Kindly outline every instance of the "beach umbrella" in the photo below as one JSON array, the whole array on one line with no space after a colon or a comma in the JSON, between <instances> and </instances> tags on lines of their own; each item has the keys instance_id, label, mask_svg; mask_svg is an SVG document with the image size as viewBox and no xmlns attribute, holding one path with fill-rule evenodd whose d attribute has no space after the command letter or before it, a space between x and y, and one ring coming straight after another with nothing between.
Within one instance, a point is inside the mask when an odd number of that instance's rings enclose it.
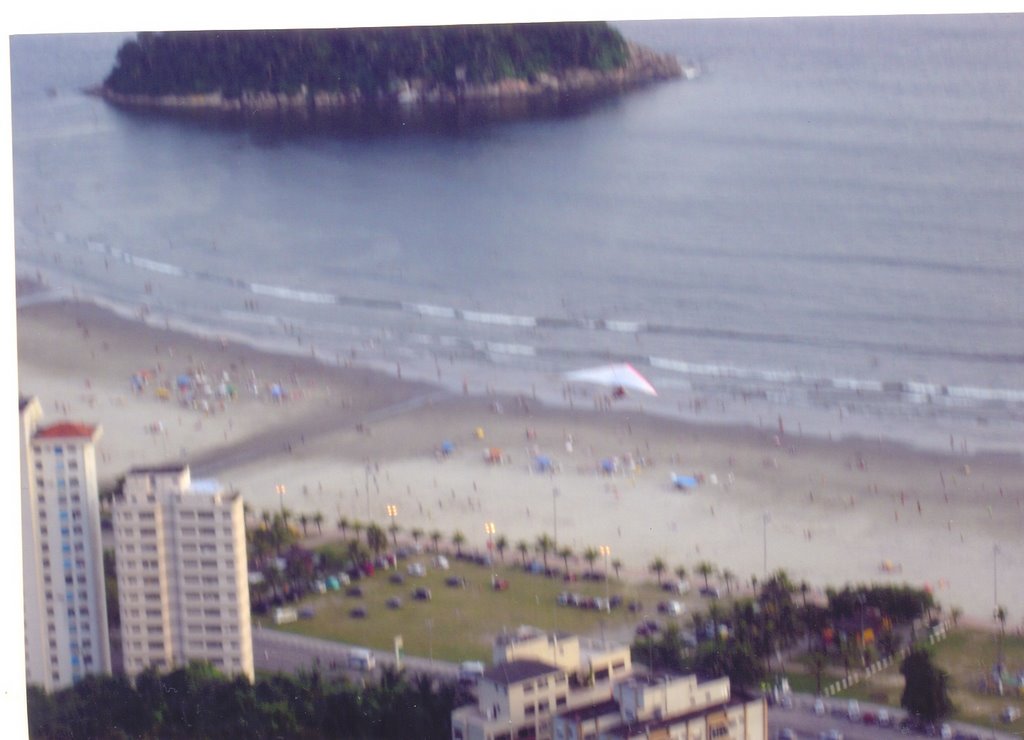
<instances>
[{"instance_id":1,"label":"beach umbrella","mask_svg":"<svg viewBox=\"0 0 1024 740\"><path fill-rule=\"evenodd\" d=\"M698 482L695 477L691 476L678 475L675 473L671 473L671 480L674 486L678 489L688 489L697 487Z\"/></svg>"},{"instance_id":2,"label":"beach umbrella","mask_svg":"<svg viewBox=\"0 0 1024 740\"><path fill-rule=\"evenodd\" d=\"M445 455L449 455L454 452L455 448L455 444L452 442L447 440L442 442L441 447L441 452Z\"/></svg>"},{"instance_id":3,"label":"beach umbrella","mask_svg":"<svg viewBox=\"0 0 1024 740\"><path fill-rule=\"evenodd\" d=\"M619 391L634 390L648 395L657 396L657 392L650 382L629 363L621 363L588 368L567 373L563 376L568 381L594 384L613 388Z\"/></svg>"},{"instance_id":4,"label":"beach umbrella","mask_svg":"<svg viewBox=\"0 0 1024 740\"><path fill-rule=\"evenodd\" d=\"M535 463L538 471L541 472L549 471L553 469L553 464L550 458L546 456L535 456Z\"/></svg>"}]
</instances>

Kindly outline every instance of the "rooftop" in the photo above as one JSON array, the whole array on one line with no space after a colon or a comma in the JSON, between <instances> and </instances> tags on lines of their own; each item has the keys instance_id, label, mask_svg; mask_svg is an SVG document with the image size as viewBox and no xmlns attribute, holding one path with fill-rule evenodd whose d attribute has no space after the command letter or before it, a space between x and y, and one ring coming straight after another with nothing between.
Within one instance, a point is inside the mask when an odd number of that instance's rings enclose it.
<instances>
[{"instance_id":1,"label":"rooftop","mask_svg":"<svg viewBox=\"0 0 1024 740\"><path fill-rule=\"evenodd\" d=\"M531 660L517 660L509 662L500 663L487 669L484 674L484 678L499 684L509 685L540 676L560 673L561 669L543 662Z\"/></svg>"},{"instance_id":2,"label":"rooftop","mask_svg":"<svg viewBox=\"0 0 1024 740\"><path fill-rule=\"evenodd\" d=\"M128 472L129 475L142 474L156 474L179 473L187 469L188 465L184 463L169 463L164 465L132 467Z\"/></svg>"},{"instance_id":3,"label":"rooftop","mask_svg":"<svg viewBox=\"0 0 1024 740\"><path fill-rule=\"evenodd\" d=\"M36 438L51 439L62 438L85 438L92 439L96 432L97 426L73 422L59 422L48 426L39 427L34 436Z\"/></svg>"},{"instance_id":4,"label":"rooftop","mask_svg":"<svg viewBox=\"0 0 1024 740\"><path fill-rule=\"evenodd\" d=\"M214 495L223 492L223 488L217 480L213 479L193 479L188 492L192 494L209 495Z\"/></svg>"}]
</instances>

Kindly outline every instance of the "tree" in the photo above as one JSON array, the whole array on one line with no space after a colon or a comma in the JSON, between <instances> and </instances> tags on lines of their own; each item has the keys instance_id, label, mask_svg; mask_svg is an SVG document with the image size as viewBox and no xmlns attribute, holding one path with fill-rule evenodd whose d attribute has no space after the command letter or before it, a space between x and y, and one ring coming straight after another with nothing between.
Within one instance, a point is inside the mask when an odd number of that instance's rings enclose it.
<instances>
[{"instance_id":1,"label":"tree","mask_svg":"<svg viewBox=\"0 0 1024 740\"><path fill-rule=\"evenodd\" d=\"M997 666L1000 673L1003 668L1003 646L1005 638L1005 627L1007 619L1007 611L1004 606L998 605L994 612L994 619L999 622L999 632L997 638Z\"/></svg>"},{"instance_id":2,"label":"tree","mask_svg":"<svg viewBox=\"0 0 1024 740\"><path fill-rule=\"evenodd\" d=\"M950 610L950 616L953 622L954 628L958 626L958 621L963 615L963 610L959 607L954 606Z\"/></svg>"},{"instance_id":3,"label":"tree","mask_svg":"<svg viewBox=\"0 0 1024 740\"><path fill-rule=\"evenodd\" d=\"M418 545L419 539L424 536L424 530L417 527L415 527L410 530L410 534L414 540L414 544Z\"/></svg>"},{"instance_id":4,"label":"tree","mask_svg":"<svg viewBox=\"0 0 1024 740\"><path fill-rule=\"evenodd\" d=\"M439 543L443 536L441 532L437 530L433 530L430 534L430 538L433 544L434 548L435 556L439 551Z\"/></svg>"},{"instance_id":5,"label":"tree","mask_svg":"<svg viewBox=\"0 0 1024 740\"><path fill-rule=\"evenodd\" d=\"M595 562L601 553L595 548L591 546L585 549L583 555L584 560L588 563L588 571L593 572L593 567Z\"/></svg>"},{"instance_id":6,"label":"tree","mask_svg":"<svg viewBox=\"0 0 1024 740\"><path fill-rule=\"evenodd\" d=\"M351 526L353 530L355 539L359 541L360 534L366 526L360 521L356 520L351 522Z\"/></svg>"},{"instance_id":7,"label":"tree","mask_svg":"<svg viewBox=\"0 0 1024 740\"><path fill-rule=\"evenodd\" d=\"M497 550L502 561L504 564L504 552L509 546L509 542L507 538L503 535L499 535L495 541L495 549Z\"/></svg>"},{"instance_id":8,"label":"tree","mask_svg":"<svg viewBox=\"0 0 1024 740\"><path fill-rule=\"evenodd\" d=\"M554 547L554 543L551 537L545 533L539 536L536 541L535 547L542 555L545 573L548 571L547 556L549 551L551 551Z\"/></svg>"},{"instance_id":9,"label":"tree","mask_svg":"<svg viewBox=\"0 0 1024 740\"><path fill-rule=\"evenodd\" d=\"M727 569L723 569L721 573L722 577L727 589L727 595L731 595L731 585L736 582L736 576L731 570Z\"/></svg>"},{"instance_id":10,"label":"tree","mask_svg":"<svg viewBox=\"0 0 1024 740\"><path fill-rule=\"evenodd\" d=\"M673 571L679 581L684 581L686 578L688 572L686 568L680 565L676 567Z\"/></svg>"},{"instance_id":11,"label":"tree","mask_svg":"<svg viewBox=\"0 0 1024 740\"><path fill-rule=\"evenodd\" d=\"M396 522L392 521L388 529L392 537L394 546L397 548L397 533L402 530Z\"/></svg>"},{"instance_id":12,"label":"tree","mask_svg":"<svg viewBox=\"0 0 1024 740\"><path fill-rule=\"evenodd\" d=\"M705 584L705 588L708 588L709 584L708 580L710 575L716 571L714 567L709 561L702 561L697 564L696 571L703 576Z\"/></svg>"},{"instance_id":13,"label":"tree","mask_svg":"<svg viewBox=\"0 0 1024 740\"><path fill-rule=\"evenodd\" d=\"M462 545L466 542L466 537L462 532L457 530L452 537L452 544L456 547L457 553L457 557L462 557L461 549Z\"/></svg>"},{"instance_id":14,"label":"tree","mask_svg":"<svg viewBox=\"0 0 1024 740\"><path fill-rule=\"evenodd\" d=\"M338 519L337 524L338 528L342 531L343 538L347 540L347 530L350 525L349 520L343 516Z\"/></svg>"},{"instance_id":15,"label":"tree","mask_svg":"<svg viewBox=\"0 0 1024 740\"><path fill-rule=\"evenodd\" d=\"M659 586L661 585L663 574L667 567L663 559L657 556L648 566L650 572L655 573L658 579Z\"/></svg>"},{"instance_id":16,"label":"tree","mask_svg":"<svg viewBox=\"0 0 1024 740\"><path fill-rule=\"evenodd\" d=\"M322 512L318 511L313 515L313 520L317 527L318 531L318 535L322 534L322 525L325 518Z\"/></svg>"},{"instance_id":17,"label":"tree","mask_svg":"<svg viewBox=\"0 0 1024 740\"><path fill-rule=\"evenodd\" d=\"M570 573L569 572L569 564L568 562L569 558L573 556L573 552L572 548L567 546L563 546L558 550L557 555L563 558L566 574Z\"/></svg>"},{"instance_id":18,"label":"tree","mask_svg":"<svg viewBox=\"0 0 1024 740\"><path fill-rule=\"evenodd\" d=\"M304 538L307 534L307 526L309 522L309 518L307 514L303 513L299 517L299 521L302 528Z\"/></svg>"},{"instance_id":19,"label":"tree","mask_svg":"<svg viewBox=\"0 0 1024 740\"><path fill-rule=\"evenodd\" d=\"M948 694L948 674L933 664L929 653L923 649L914 649L903 661L900 666L900 673L904 676L905 685L901 698L901 706L922 722L933 723L949 715L954 710Z\"/></svg>"},{"instance_id":20,"label":"tree","mask_svg":"<svg viewBox=\"0 0 1024 740\"><path fill-rule=\"evenodd\" d=\"M366 532L367 545L375 554L379 556L381 552L387 547L387 536L384 530L374 522L367 527Z\"/></svg>"},{"instance_id":21,"label":"tree","mask_svg":"<svg viewBox=\"0 0 1024 740\"><path fill-rule=\"evenodd\" d=\"M527 566L526 565L526 557L529 552L529 544L525 541L521 540L516 543L516 550L520 553L522 561L523 567Z\"/></svg>"},{"instance_id":22,"label":"tree","mask_svg":"<svg viewBox=\"0 0 1024 740\"><path fill-rule=\"evenodd\" d=\"M617 580L619 577L620 570L623 565L622 561L617 558L612 560L610 564L615 571Z\"/></svg>"}]
</instances>

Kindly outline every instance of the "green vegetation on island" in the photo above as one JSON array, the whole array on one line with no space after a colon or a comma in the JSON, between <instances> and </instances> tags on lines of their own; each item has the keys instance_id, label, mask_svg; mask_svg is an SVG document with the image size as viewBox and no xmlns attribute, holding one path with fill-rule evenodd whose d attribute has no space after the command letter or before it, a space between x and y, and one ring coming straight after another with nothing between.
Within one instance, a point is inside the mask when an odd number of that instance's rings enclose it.
<instances>
[{"instance_id":1,"label":"green vegetation on island","mask_svg":"<svg viewBox=\"0 0 1024 740\"><path fill-rule=\"evenodd\" d=\"M447 103L465 100L524 96L554 91L613 91L652 80L681 76L681 68L674 56L657 54L628 43L617 30L602 21L495 25L312 30L205 31L141 33L119 49L114 67L97 92L117 104L192 109L340 108L381 101Z\"/></svg>"}]
</instances>

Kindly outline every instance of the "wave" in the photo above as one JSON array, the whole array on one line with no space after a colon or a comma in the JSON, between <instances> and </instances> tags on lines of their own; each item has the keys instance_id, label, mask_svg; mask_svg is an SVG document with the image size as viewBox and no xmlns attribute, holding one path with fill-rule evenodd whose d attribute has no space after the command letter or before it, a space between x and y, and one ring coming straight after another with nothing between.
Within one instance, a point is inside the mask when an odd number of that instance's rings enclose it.
<instances>
[{"instance_id":1,"label":"wave","mask_svg":"<svg viewBox=\"0 0 1024 740\"><path fill-rule=\"evenodd\" d=\"M464 310L458 312L462 319L470 322L499 325L523 327L531 328L536 327L537 322L536 318L528 316L521 316L498 313L493 313Z\"/></svg>"},{"instance_id":2,"label":"wave","mask_svg":"<svg viewBox=\"0 0 1024 740\"><path fill-rule=\"evenodd\" d=\"M337 302L335 296L330 294L310 291L301 291L278 286L273 286L256 283L252 283L249 288L254 294L271 296L305 303L324 304L333 304Z\"/></svg>"}]
</instances>

